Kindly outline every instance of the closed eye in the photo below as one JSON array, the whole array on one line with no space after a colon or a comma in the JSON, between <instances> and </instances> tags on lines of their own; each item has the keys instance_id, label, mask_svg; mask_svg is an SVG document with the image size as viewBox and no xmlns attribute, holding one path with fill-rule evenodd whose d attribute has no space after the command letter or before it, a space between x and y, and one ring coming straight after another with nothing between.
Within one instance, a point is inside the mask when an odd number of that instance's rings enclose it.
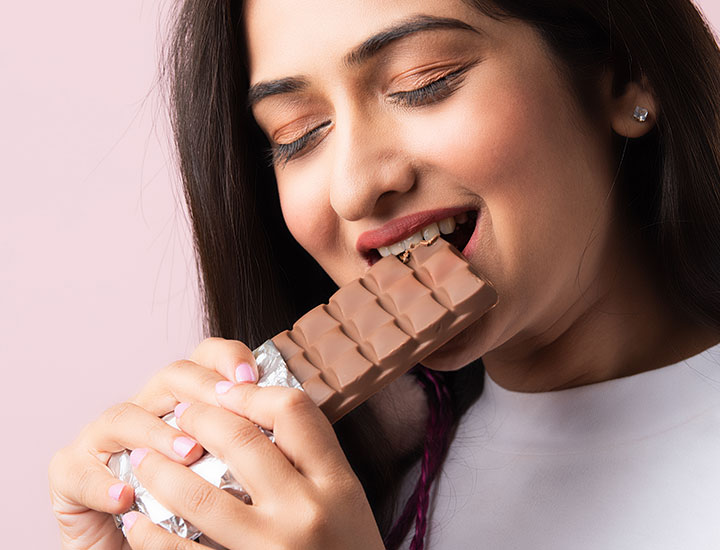
<instances>
[{"instance_id":1,"label":"closed eye","mask_svg":"<svg viewBox=\"0 0 720 550\"><path fill-rule=\"evenodd\" d=\"M446 98L454 92L460 85L465 74L471 66L467 66L450 73L429 83L422 87L407 91L395 92L389 95L392 101L410 107L416 107L431 104Z\"/></svg>"},{"instance_id":2,"label":"closed eye","mask_svg":"<svg viewBox=\"0 0 720 550\"><path fill-rule=\"evenodd\" d=\"M331 125L333 121L326 121L312 129L294 141L286 144L276 144L269 150L270 162L271 167L279 165L285 165L294 157L305 149L310 142L317 138L320 132Z\"/></svg>"},{"instance_id":3,"label":"closed eye","mask_svg":"<svg viewBox=\"0 0 720 550\"><path fill-rule=\"evenodd\" d=\"M412 90L395 92L388 96L392 102L408 107L420 107L438 102L450 96L460 86L467 71L477 63L473 63L445 75L421 87ZM313 128L299 138L287 144L275 144L268 152L270 167L283 166L307 150L309 146L319 138L324 130L332 125L332 121L326 121Z\"/></svg>"}]
</instances>

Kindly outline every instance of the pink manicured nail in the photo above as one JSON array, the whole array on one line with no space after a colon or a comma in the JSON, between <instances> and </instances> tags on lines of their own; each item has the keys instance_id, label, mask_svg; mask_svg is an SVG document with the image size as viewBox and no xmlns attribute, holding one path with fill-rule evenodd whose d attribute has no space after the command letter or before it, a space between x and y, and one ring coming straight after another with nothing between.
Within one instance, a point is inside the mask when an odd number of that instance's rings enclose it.
<instances>
[{"instance_id":1,"label":"pink manicured nail","mask_svg":"<svg viewBox=\"0 0 720 550\"><path fill-rule=\"evenodd\" d=\"M234 385L232 382L226 381L221 381L216 384L215 389L216 393L221 394L223 394L230 390Z\"/></svg>"},{"instance_id":2,"label":"pink manicured nail","mask_svg":"<svg viewBox=\"0 0 720 550\"><path fill-rule=\"evenodd\" d=\"M136 449L131 452L130 456L130 460L133 467L137 467L145 457L148 453L148 449L140 448L141 449Z\"/></svg>"},{"instance_id":3,"label":"pink manicured nail","mask_svg":"<svg viewBox=\"0 0 720 550\"><path fill-rule=\"evenodd\" d=\"M247 363L242 363L237 366L235 373L235 377L237 382L241 383L246 382L255 382L256 378L255 373L251 366Z\"/></svg>"},{"instance_id":4,"label":"pink manicured nail","mask_svg":"<svg viewBox=\"0 0 720 550\"><path fill-rule=\"evenodd\" d=\"M113 485L109 488L108 493L111 498L116 501L120 501L121 496L123 489L127 486L121 482Z\"/></svg>"},{"instance_id":5,"label":"pink manicured nail","mask_svg":"<svg viewBox=\"0 0 720 550\"><path fill-rule=\"evenodd\" d=\"M190 403L183 402L181 403L180 403L175 407L174 412L176 418L180 418L185 411L190 405Z\"/></svg>"},{"instance_id":6,"label":"pink manicured nail","mask_svg":"<svg viewBox=\"0 0 720 550\"><path fill-rule=\"evenodd\" d=\"M185 458L195 446L198 443L194 440L186 437L179 437L174 440L173 444L173 448L176 453L183 458Z\"/></svg>"},{"instance_id":7,"label":"pink manicured nail","mask_svg":"<svg viewBox=\"0 0 720 550\"><path fill-rule=\"evenodd\" d=\"M138 512L128 512L122 516L123 526L125 532L129 531L132 527L136 521L138 516Z\"/></svg>"}]
</instances>

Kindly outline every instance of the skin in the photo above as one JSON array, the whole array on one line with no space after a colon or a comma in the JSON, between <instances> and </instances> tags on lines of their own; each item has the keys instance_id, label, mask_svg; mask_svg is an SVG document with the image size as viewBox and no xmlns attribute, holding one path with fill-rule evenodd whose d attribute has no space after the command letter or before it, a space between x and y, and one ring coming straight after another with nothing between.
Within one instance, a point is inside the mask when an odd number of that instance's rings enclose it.
<instances>
[{"instance_id":1,"label":"skin","mask_svg":"<svg viewBox=\"0 0 720 550\"><path fill-rule=\"evenodd\" d=\"M116 528L111 514L125 514L135 500L132 487L125 485L113 499L111 488L119 483L106 467L110 454L132 448L133 471L143 486L171 511L200 528L203 533L230 550L257 548L278 549L337 548L364 550L383 549L382 542L362 487L350 468L329 422L303 391L277 387L262 388L236 379L236 365L249 364L257 374L251 351L241 342L212 338L201 343L187 360L176 361L158 372L144 388L129 401L110 408L100 418L86 426L75 442L60 450L52 459L49 470L50 494L64 550L156 550L161 547L176 550L208 549L204 538L198 543L170 534L141 514L124 515L126 537ZM216 488L185 467L201 457L204 448L227 464L241 485L253 496L251 507L224 491ZM174 452L173 443L180 437L192 437L198 442L183 459ZM158 418L174 408L181 434ZM257 425L275 432L275 446L257 429ZM176 407L182 402L184 411Z\"/></svg>"},{"instance_id":2,"label":"skin","mask_svg":"<svg viewBox=\"0 0 720 550\"><path fill-rule=\"evenodd\" d=\"M477 246L467 255L471 264L497 287L500 305L423 363L436 370L455 370L481 356L490 376L507 389L530 392L557 390L624 376L677 362L720 341L720 336L683 322L667 307L631 226L618 215L611 190L618 165L611 136L641 137L654 126L654 118L641 125L631 117L636 104L658 112L652 94L636 82L617 98L611 95L612 75L607 73L598 80L604 112L592 117L584 115L536 31L522 22L496 22L459 1L333 2L311 0L294 3L252 0L246 10L251 83L301 75L309 81L307 89L264 99L254 106L254 116L272 142L289 143L321 123L331 124L303 153L275 168L285 220L294 237L340 285L360 276L368 266L354 247L359 235L393 219L421 211L466 205L479 211ZM345 55L370 35L417 14L460 19L482 32L444 29L418 33L395 42L358 67L342 63ZM454 93L423 106L399 106L391 94L421 86L469 63L473 64Z\"/></svg>"},{"instance_id":3,"label":"skin","mask_svg":"<svg viewBox=\"0 0 720 550\"><path fill-rule=\"evenodd\" d=\"M601 111L585 117L537 33L521 22L493 22L458 0L362 0L250 0L245 9L251 83L302 75L308 83L304 90L263 99L252 108L256 119L273 143L289 143L318 127L311 148L275 168L286 223L297 240L341 286L369 268L355 246L359 235L399 217L421 211L461 206L480 211L476 244L467 252L470 263L494 284L501 299L497 307L424 362L432 369L453 370L482 355L488 374L501 385L515 391L547 391L597 382L671 364L717 343L719 335L684 322L667 307L632 226L619 215L612 192L617 163L612 145L613 133L633 139L652 129L654 117L642 125L631 119L635 104L657 113L658 105L642 83L631 83L619 97L611 95L612 73L598 76ZM110 455L123 449L148 450L134 469L141 482L164 504L228 548L382 548L379 532L364 494L324 416L301 391L284 388L260 388L236 379L235 366L244 362L255 366L249 349L240 342L211 339L202 343L189 358L166 367L134 398L107 411L53 458L50 467L51 496L64 550L195 549L208 547L173 536L139 516L127 531L127 540L115 529L110 515L125 512L133 502L133 490L125 485L114 500L111 489L117 482L105 466ZM419 14L460 20L477 30L428 30L393 42L359 65L342 62L347 52L389 26ZM185 467L200 456L203 447L224 460L254 498L250 507L201 480ZM421 418L420 393L395 385L392 395L375 400L380 411L391 405L411 418ZM450 74L460 74L449 89L424 105L398 103L401 93L419 89ZM190 404L178 421L181 435L157 418L182 402ZM176 437L192 437L199 443L183 458L172 450ZM260 436L255 424L274 430L277 446ZM237 383L223 393L216 384L229 380Z\"/></svg>"}]
</instances>

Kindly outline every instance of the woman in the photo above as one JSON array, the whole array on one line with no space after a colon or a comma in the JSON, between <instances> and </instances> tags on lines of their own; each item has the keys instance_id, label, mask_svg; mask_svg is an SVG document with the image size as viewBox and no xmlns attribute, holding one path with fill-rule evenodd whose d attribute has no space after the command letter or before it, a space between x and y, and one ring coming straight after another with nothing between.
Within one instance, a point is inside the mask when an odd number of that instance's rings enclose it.
<instances>
[{"instance_id":1,"label":"woman","mask_svg":"<svg viewBox=\"0 0 720 550\"><path fill-rule=\"evenodd\" d=\"M168 61L175 131L203 282L209 334L257 345L359 274L388 247L437 222L475 224L463 254L499 290L499 306L424 361L416 376L427 392L427 405L412 376L405 377L336 425L343 451L325 418L300 391L254 387L256 372L248 347L235 340L206 339L189 358L164 369L132 401L112 408L52 460L49 478L65 548L202 548L167 533L134 512L125 516L127 542L109 516L129 509L133 490L114 480L104 467L111 452L131 448L137 476L166 506L227 548L396 548L414 523L412 548L422 548L426 531L431 548L638 548L717 547L720 534L704 516L720 488L716 389L696 373L720 340L720 52L697 10L688 0L639 1L326 1L251 0L242 2L185 2L179 12ZM202 446L226 461L254 499L251 507L207 485L184 467L201 456ZM184 434L179 435L157 418L174 407ZM275 430L277 447L260 436L253 423ZM439 470L434 500L429 498L431 481Z\"/></svg>"}]
</instances>

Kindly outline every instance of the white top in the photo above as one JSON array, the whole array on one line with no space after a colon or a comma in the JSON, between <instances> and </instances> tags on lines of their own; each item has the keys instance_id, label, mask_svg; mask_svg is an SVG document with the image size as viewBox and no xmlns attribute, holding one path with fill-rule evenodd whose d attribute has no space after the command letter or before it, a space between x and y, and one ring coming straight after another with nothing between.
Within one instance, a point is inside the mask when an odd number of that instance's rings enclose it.
<instances>
[{"instance_id":1,"label":"white top","mask_svg":"<svg viewBox=\"0 0 720 550\"><path fill-rule=\"evenodd\" d=\"M565 390L539 393L523 393L504 390L485 374L485 390L461 421L441 473L432 490L425 548L432 550L482 549L493 550L689 550L720 549L720 344L681 363L627 377ZM405 478L405 496L409 494L418 475L415 469ZM403 548L408 548L414 531L413 527Z\"/></svg>"}]
</instances>

